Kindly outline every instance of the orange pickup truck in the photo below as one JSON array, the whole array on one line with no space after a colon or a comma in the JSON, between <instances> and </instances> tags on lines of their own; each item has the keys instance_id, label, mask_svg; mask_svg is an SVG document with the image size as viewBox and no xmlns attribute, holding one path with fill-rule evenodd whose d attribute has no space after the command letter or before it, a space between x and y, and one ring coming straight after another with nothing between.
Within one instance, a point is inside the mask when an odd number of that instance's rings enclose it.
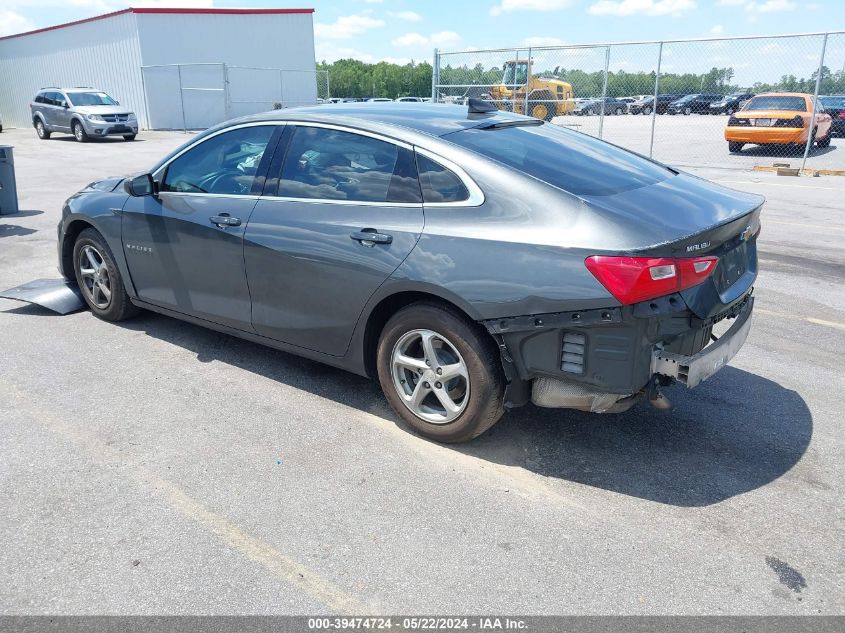
<instances>
[{"instance_id":1,"label":"orange pickup truck","mask_svg":"<svg viewBox=\"0 0 845 633\"><path fill-rule=\"evenodd\" d=\"M823 111L822 103L817 104L815 126L812 125L812 95L803 93L768 93L755 96L739 111L730 116L724 134L731 153L740 152L745 144L770 145L805 145L812 127L812 138L818 147L827 147L831 139L831 116Z\"/></svg>"}]
</instances>

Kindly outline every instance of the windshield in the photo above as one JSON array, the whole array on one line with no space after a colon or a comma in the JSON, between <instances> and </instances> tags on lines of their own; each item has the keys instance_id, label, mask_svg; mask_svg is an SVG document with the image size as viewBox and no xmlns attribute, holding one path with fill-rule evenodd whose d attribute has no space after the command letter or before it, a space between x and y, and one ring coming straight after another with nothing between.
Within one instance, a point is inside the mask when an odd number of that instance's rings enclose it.
<instances>
[{"instance_id":1,"label":"windshield","mask_svg":"<svg viewBox=\"0 0 845 633\"><path fill-rule=\"evenodd\" d=\"M694 99L698 97L700 95L687 95L677 100L680 102L686 102Z\"/></svg>"},{"instance_id":2,"label":"windshield","mask_svg":"<svg viewBox=\"0 0 845 633\"><path fill-rule=\"evenodd\" d=\"M754 111L777 110L803 112L807 111L806 102L805 98L800 96L790 96L772 95L770 96L758 96L751 99L744 107L742 111Z\"/></svg>"},{"instance_id":3,"label":"windshield","mask_svg":"<svg viewBox=\"0 0 845 633\"><path fill-rule=\"evenodd\" d=\"M828 96L826 97L821 97L820 99L824 107L829 108L845 108L845 96Z\"/></svg>"},{"instance_id":4,"label":"windshield","mask_svg":"<svg viewBox=\"0 0 845 633\"><path fill-rule=\"evenodd\" d=\"M520 62L518 63L508 63L505 67L502 83L506 85L522 85L526 83L527 79L527 62Z\"/></svg>"},{"instance_id":5,"label":"windshield","mask_svg":"<svg viewBox=\"0 0 845 633\"><path fill-rule=\"evenodd\" d=\"M105 93L99 92L73 92L68 94L68 98L73 106L87 106L110 105L118 105L118 102Z\"/></svg>"},{"instance_id":6,"label":"windshield","mask_svg":"<svg viewBox=\"0 0 845 633\"><path fill-rule=\"evenodd\" d=\"M448 134L442 138L576 195L609 195L661 182L673 175L672 170L613 145L603 142L588 135L561 128L551 124L543 124L486 130L474 128Z\"/></svg>"}]
</instances>

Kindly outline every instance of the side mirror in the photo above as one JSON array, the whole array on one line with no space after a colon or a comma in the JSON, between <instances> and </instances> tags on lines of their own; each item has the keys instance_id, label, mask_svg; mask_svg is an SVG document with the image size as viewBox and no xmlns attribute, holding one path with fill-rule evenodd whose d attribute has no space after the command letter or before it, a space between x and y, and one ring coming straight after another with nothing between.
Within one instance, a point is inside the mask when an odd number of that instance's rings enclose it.
<instances>
[{"instance_id":1,"label":"side mirror","mask_svg":"<svg viewBox=\"0 0 845 633\"><path fill-rule=\"evenodd\" d=\"M124 190L131 196L135 197L150 196L155 195L155 182L150 174L147 173L127 178L124 182Z\"/></svg>"},{"instance_id":2,"label":"side mirror","mask_svg":"<svg viewBox=\"0 0 845 633\"><path fill-rule=\"evenodd\" d=\"M63 101L62 100L61 105L64 109L69 109L69 103L68 105L67 101Z\"/></svg>"}]
</instances>

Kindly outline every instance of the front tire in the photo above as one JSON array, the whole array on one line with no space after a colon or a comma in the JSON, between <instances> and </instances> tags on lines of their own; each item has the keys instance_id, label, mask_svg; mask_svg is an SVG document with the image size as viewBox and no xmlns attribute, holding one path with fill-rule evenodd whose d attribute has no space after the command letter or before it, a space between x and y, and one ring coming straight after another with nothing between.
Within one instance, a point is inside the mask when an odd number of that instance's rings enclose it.
<instances>
[{"instance_id":1,"label":"front tire","mask_svg":"<svg viewBox=\"0 0 845 633\"><path fill-rule=\"evenodd\" d=\"M130 134L128 135L124 135L123 137L124 141L126 141L130 142L135 140L136 139L136 135L134 134Z\"/></svg>"},{"instance_id":2,"label":"front tire","mask_svg":"<svg viewBox=\"0 0 845 633\"><path fill-rule=\"evenodd\" d=\"M497 348L485 333L453 309L435 303L419 302L401 309L386 324L379 341L377 355L378 376L383 392L394 411L420 435L440 442L455 443L471 440L489 429L503 415L505 383Z\"/></svg>"},{"instance_id":3,"label":"front tire","mask_svg":"<svg viewBox=\"0 0 845 633\"><path fill-rule=\"evenodd\" d=\"M42 140L48 140L52 134L46 128L42 120L38 118L35 123L35 128L38 138Z\"/></svg>"},{"instance_id":4,"label":"front tire","mask_svg":"<svg viewBox=\"0 0 845 633\"><path fill-rule=\"evenodd\" d=\"M87 142L89 138L82 124L78 120L74 120L72 124L72 132L77 142L83 143Z\"/></svg>"},{"instance_id":5,"label":"front tire","mask_svg":"<svg viewBox=\"0 0 845 633\"><path fill-rule=\"evenodd\" d=\"M652 114L653 110L652 107L648 106L647 106L643 108L642 113L642 114L647 115L648 115Z\"/></svg>"},{"instance_id":6,"label":"front tire","mask_svg":"<svg viewBox=\"0 0 845 633\"><path fill-rule=\"evenodd\" d=\"M139 314L140 309L132 304L127 293L112 253L102 236L93 227L82 231L74 244L73 257L75 277L83 298L95 316L108 321L120 321Z\"/></svg>"}]
</instances>

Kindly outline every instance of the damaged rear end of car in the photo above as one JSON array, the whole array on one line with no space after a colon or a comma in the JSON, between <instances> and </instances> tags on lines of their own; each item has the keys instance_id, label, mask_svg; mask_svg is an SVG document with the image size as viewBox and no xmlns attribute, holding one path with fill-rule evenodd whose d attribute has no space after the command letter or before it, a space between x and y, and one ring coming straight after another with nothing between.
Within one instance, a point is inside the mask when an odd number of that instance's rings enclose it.
<instances>
[{"instance_id":1,"label":"damaged rear end of car","mask_svg":"<svg viewBox=\"0 0 845 633\"><path fill-rule=\"evenodd\" d=\"M549 186L542 201L536 201L533 220L546 236L548 264L533 273L546 279L559 260L571 261L558 283L572 288L572 293L559 292L561 310L524 313L484 319L480 321L498 343L508 384L506 397L509 407L531 402L542 407L571 408L594 412L622 412L644 397L657 408L671 407L660 388L677 383L693 388L722 368L736 354L748 336L757 268L756 244L760 229L762 197L737 191L677 171L595 139L545 126L508 131L508 135L474 130L453 135L461 144L542 180ZM555 143L560 144L557 166L536 168L536 162L551 165ZM605 292L591 292L589 300L578 300L592 282Z\"/></svg>"}]
</instances>

